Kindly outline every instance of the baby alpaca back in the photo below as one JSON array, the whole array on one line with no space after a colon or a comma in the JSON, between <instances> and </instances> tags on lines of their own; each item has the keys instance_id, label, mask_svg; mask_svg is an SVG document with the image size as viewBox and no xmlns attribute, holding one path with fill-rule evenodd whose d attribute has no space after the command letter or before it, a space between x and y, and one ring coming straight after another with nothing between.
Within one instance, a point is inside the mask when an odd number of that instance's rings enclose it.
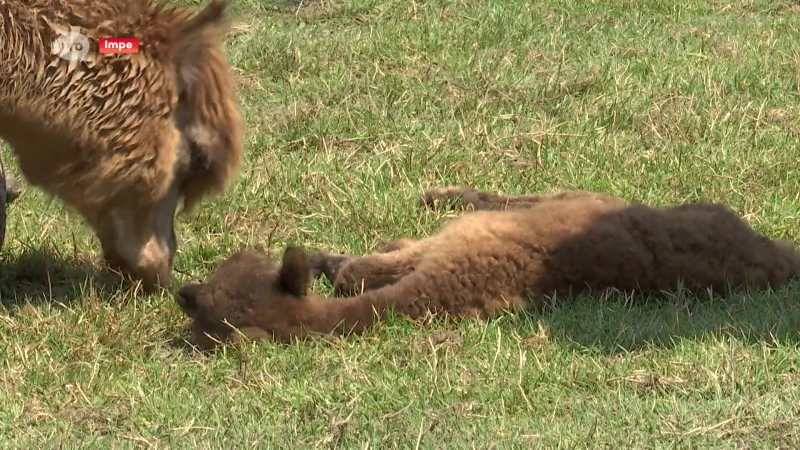
<instances>
[{"instance_id":1,"label":"baby alpaca back","mask_svg":"<svg viewBox=\"0 0 800 450\"><path fill-rule=\"evenodd\" d=\"M504 310L516 310L547 305L551 294L562 296L587 291L599 292L609 288L630 292L655 293L677 289L681 283L690 290L712 289L723 296L729 289L749 285L760 288L777 286L800 274L800 253L791 243L767 238L756 232L734 211L722 205L702 202L666 207L628 205L612 197L573 192L553 195L527 195L523 198L478 196L484 210L463 215L443 228L439 233L421 240L398 239L385 246L383 252L365 256L319 253L308 259L301 249L286 247L282 263L271 268L267 257L234 255L217 270L209 282L184 286L178 294L178 304L193 321L195 338L202 340L201 331L213 330L224 342L231 334L218 325L224 319L241 329L245 336L286 342L315 334L358 333L388 317L389 310L416 319L431 313L444 313L456 319L469 318L489 319ZM345 298L332 299L308 292L310 273L323 274L334 282L335 291ZM256 271L241 270L241 266L259 267Z\"/></svg>"},{"instance_id":2,"label":"baby alpaca back","mask_svg":"<svg viewBox=\"0 0 800 450\"><path fill-rule=\"evenodd\" d=\"M658 208L637 204L606 214L585 230L553 247L547 260L547 276L541 280L543 291L561 290L569 286L581 290L582 286L595 289L614 288L625 291L655 292L675 289L681 281L684 287L691 290L710 288L722 295L727 289L751 285L760 289L779 285L800 274L800 252L789 242L773 240L756 232L735 212L724 205L706 202L698 202Z\"/></svg>"}]
</instances>

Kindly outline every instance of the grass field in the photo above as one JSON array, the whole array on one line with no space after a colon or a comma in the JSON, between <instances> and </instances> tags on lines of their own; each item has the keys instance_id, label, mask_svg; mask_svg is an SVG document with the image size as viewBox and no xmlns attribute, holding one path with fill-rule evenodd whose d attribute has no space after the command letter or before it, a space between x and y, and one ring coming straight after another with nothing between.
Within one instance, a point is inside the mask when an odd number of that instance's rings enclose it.
<instances>
[{"instance_id":1,"label":"grass field","mask_svg":"<svg viewBox=\"0 0 800 450\"><path fill-rule=\"evenodd\" d=\"M247 120L247 154L242 173L226 192L179 222L176 283L200 279L232 252L250 246L279 252L287 243L334 251L370 252L389 239L431 234L453 214L420 210L415 201L424 188L460 183L510 193L580 189L606 191L630 200L661 204L705 198L729 203L763 233L798 240L800 160L800 51L797 42L800 6L789 0L642 1L308 0L298 6L283 0L239 0L234 3L235 26L226 43ZM572 299L550 313L420 327L399 318L360 337L311 341L283 347L261 342L204 355L186 346L187 324L168 291L146 297L98 285L99 247L80 219L32 188L11 207L0 281L0 445L4 448L154 447L215 448L795 448L800 445L800 315L800 283L772 293L741 292L724 301L675 295L671 301L632 306L615 297Z\"/></svg>"}]
</instances>

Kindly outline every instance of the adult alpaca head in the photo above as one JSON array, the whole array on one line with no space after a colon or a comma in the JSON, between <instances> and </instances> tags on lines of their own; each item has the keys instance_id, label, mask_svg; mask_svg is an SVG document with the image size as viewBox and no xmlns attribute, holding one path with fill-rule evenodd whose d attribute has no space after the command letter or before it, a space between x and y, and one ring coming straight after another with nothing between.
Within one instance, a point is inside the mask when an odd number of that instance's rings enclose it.
<instances>
[{"instance_id":1,"label":"adult alpaca head","mask_svg":"<svg viewBox=\"0 0 800 450\"><path fill-rule=\"evenodd\" d=\"M29 183L64 201L85 218L100 240L107 263L152 288L169 280L177 242L174 230L174 216L181 199L187 212L207 195L221 191L239 169L243 150L243 121L235 100L234 81L221 44L228 26L224 18L225 0L214 0L194 17L188 9L159 6L151 0L21 0L0 3L0 56L5 63L0 67L0 138L12 147L22 172ZM139 42L138 54L100 54L97 47L101 37L136 37ZM70 33L79 33L89 44L89 51L79 58L62 58L53 50Z\"/></svg>"}]
</instances>

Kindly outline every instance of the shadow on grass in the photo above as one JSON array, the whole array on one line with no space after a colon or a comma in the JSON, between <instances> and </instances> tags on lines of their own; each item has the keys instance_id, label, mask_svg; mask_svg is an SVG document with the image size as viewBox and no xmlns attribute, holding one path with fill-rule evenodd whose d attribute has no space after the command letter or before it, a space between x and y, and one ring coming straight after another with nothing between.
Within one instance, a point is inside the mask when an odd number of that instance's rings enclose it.
<instances>
[{"instance_id":1,"label":"shadow on grass","mask_svg":"<svg viewBox=\"0 0 800 450\"><path fill-rule=\"evenodd\" d=\"M72 258L62 258L53 252L39 249L34 249L15 256L5 257L0 264L0 304L7 308L29 304L38 305L46 303L60 303L65 305L89 295L107 298L112 297L128 285L122 276L87 260Z\"/></svg>"},{"instance_id":2,"label":"shadow on grass","mask_svg":"<svg viewBox=\"0 0 800 450\"><path fill-rule=\"evenodd\" d=\"M646 299L633 297L634 304L620 294L601 299L585 296L563 300L551 311L531 312L529 320L520 321L521 334L535 332L537 319L549 330L550 339L596 349L608 354L626 353L647 347L661 348L677 346L680 340L724 339L729 336L750 344L764 343L769 346L800 344L800 283L795 282L774 291L738 290L724 297L683 296L679 294Z\"/></svg>"},{"instance_id":3,"label":"shadow on grass","mask_svg":"<svg viewBox=\"0 0 800 450\"><path fill-rule=\"evenodd\" d=\"M195 346L190 342L191 338L191 331L190 327L184 327L180 329L179 334L170 338L166 343L169 348L191 354L194 354L204 356L208 356L213 354L213 350L205 350Z\"/></svg>"}]
</instances>

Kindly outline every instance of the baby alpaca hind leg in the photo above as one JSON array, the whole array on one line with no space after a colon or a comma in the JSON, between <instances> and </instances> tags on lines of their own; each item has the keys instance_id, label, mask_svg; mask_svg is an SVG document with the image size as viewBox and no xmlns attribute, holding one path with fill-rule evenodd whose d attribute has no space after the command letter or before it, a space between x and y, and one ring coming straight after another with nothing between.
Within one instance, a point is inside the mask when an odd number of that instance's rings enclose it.
<instances>
[{"instance_id":1,"label":"baby alpaca hind leg","mask_svg":"<svg viewBox=\"0 0 800 450\"><path fill-rule=\"evenodd\" d=\"M401 238L403 239L398 239L388 242L382 246L380 253L387 253L400 250L416 245L418 242L417 240L409 238Z\"/></svg>"},{"instance_id":2,"label":"baby alpaca hind leg","mask_svg":"<svg viewBox=\"0 0 800 450\"><path fill-rule=\"evenodd\" d=\"M579 190L565 191L553 194L536 194L506 195L485 191L479 191L469 187L451 186L452 187L428 189L423 195L421 203L431 209L435 208L437 204L444 202L451 206L459 205L465 209L470 207L475 210L529 209L547 201L561 200L590 199L603 203L625 205L624 201L616 197L606 194Z\"/></svg>"}]
</instances>

